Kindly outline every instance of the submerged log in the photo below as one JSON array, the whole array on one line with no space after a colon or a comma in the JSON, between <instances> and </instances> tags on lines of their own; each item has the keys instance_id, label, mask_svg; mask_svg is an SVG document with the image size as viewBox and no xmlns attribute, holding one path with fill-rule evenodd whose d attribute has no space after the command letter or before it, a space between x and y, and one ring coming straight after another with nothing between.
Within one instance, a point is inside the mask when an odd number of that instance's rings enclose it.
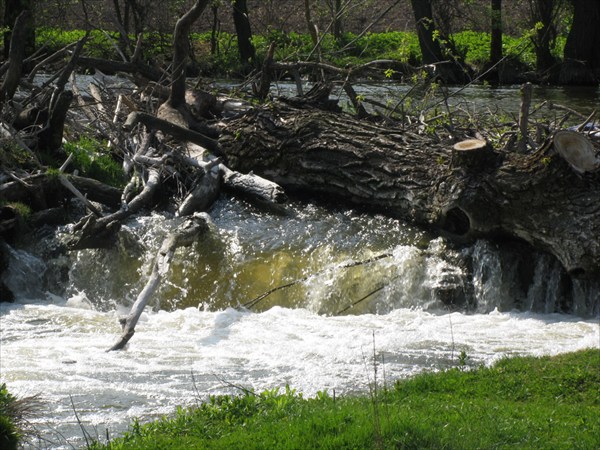
<instances>
[{"instance_id":1,"label":"submerged log","mask_svg":"<svg viewBox=\"0 0 600 450\"><path fill-rule=\"evenodd\" d=\"M464 164L464 159L453 157L452 144L441 144L411 133L357 120L347 115L317 110L300 110L280 106L251 110L244 116L228 123L219 142L232 168L242 171L251 170L279 184L287 190L303 191L328 200L344 200L354 205L385 213L423 226L436 228L461 239L506 236L516 237L556 256L572 275L600 273L600 179L597 174L587 174L583 177L573 171L563 159L554 155L551 140L533 154L503 153L485 149L485 164Z\"/></svg>"}]
</instances>

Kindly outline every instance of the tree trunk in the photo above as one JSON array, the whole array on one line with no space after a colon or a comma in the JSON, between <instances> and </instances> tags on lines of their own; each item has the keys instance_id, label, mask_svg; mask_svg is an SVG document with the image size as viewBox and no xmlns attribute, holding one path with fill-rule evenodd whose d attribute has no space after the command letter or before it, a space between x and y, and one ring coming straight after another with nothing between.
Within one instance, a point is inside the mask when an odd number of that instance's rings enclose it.
<instances>
[{"instance_id":1,"label":"tree trunk","mask_svg":"<svg viewBox=\"0 0 600 450\"><path fill-rule=\"evenodd\" d=\"M494 65L500 62L503 56L502 45L502 0L491 0L491 32L490 55L490 65Z\"/></svg>"},{"instance_id":2,"label":"tree trunk","mask_svg":"<svg viewBox=\"0 0 600 450\"><path fill-rule=\"evenodd\" d=\"M424 65L436 65L436 74L447 83L458 84L465 82L465 74L461 67L453 60L451 60L443 54L440 44L440 40L445 38L442 36L436 36L436 27L433 19L432 4L432 0L411 0L412 9L413 9L419 42L422 54L422 61Z\"/></svg>"},{"instance_id":3,"label":"tree trunk","mask_svg":"<svg viewBox=\"0 0 600 450\"><path fill-rule=\"evenodd\" d=\"M541 28L537 29L534 43L536 54L536 68L538 72L543 73L552 69L556 63L556 59L552 54L550 49L551 43L553 43L556 36L556 29L554 23L554 15L556 6L554 0L535 0L535 5L536 13L534 19L534 23L538 22L542 24Z\"/></svg>"},{"instance_id":4,"label":"tree trunk","mask_svg":"<svg viewBox=\"0 0 600 450\"><path fill-rule=\"evenodd\" d=\"M332 33L334 38L337 42L341 42L342 35L343 29L342 27L343 23L342 17L343 13L342 2L341 0L332 0L330 4L331 9L332 23Z\"/></svg>"},{"instance_id":5,"label":"tree trunk","mask_svg":"<svg viewBox=\"0 0 600 450\"><path fill-rule=\"evenodd\" d=\"M560 74L560 83L571 85L597 85L600 78L600 30L598 26L600 22L600 2L585 0L573 0L574 7L573 22L564 48L564 62Z\"/></svg>"},{"instance_id":6,"label":"tree trunk","mask_svg":"<svg viewBox=\"0 0 600 450\"><path fill-rule=\"evenodd\" d=\"M218 4L213 4L211 7L212 16L211 35L210 44L211 42L211 55L218 55L219 53L218 41L218 37L220 30L220 22L218 16L218 11L219 7Z\"/></svg>"},{"instance_id":7,"label":"tree trunk","mask_svg":"<svg viewBox=\"0 0 600 450\"><path fill-rule=\"evenodd\" d=\"M255 57L255 49L251 42L252 36L251 28L248 13L246 0L235 0L233 7L233 20L236 32L240 61L244 69L248 68Z\"/></svg>"},{"instance_id":8,"label":"tree trunk","mask_svg":"<svg viewBox=\"0 0 600 450\"><path fill-rule=\"evenodd\" d=\"M4 58L8 59L11 38L13 33L12 29L15 25L16 18L23 12L26 11L32 12L33 1L29 0L6 0L4 10L4 25L10 28L12 30L4 32ZM25 50L25 56L26 56L34 52L35 46L35 29L31 21L25 24L25 29L20 31L22 34L22 45Z\"/></svg>"},{"instance_id":9,"label":"tree trunk","mask_svg":"<svg viewBox=\"0 0 600 450\"><path fill-rule=\"evenodd\" d=\"M177 21L174 32L173 41L173 60L172 81L171 94L168 101L169 105L176 109L185 105L185 96L186 88L185 84L186 76L186 66L190 48L189 45L189 32L191 25L200 17L206 6L211 2L208 0L197 0L193 7Z\"/></svg>"},{"instance_id":10,"label":"tree trunk","mask_svg":"<svg viewBox=\"0 0 600 450\"><path fill-rule=\"evenodd\" d=\"M502 153L482 149L481 157L452 158L452 145L439 144L417 135L356 120L349 116L314 110L270 109L256 109L229 124L220 140L221 149L227 155L231 168L242 171L250 170L278 183L287 190L308 193L327 200L342 199L354 205L388 214L416 224L443 230L460 239L469 239L477 237L512 236L526 241L538 248L553 253L570 273L579 275L600 273L600 175L596 173L580 176L561 158L551 154L551 141L532 154Z\"/></svg>"},{"instance_id":11,"label":"tree trunk","mask_svg":"<svg viewBox=\"0 0 600 450\"><path fill-rule=\"evenodd\" d=\"M31 20L31 13L28 11L23 11L14 22L15 30L10 34L11 38L7 46L5 39L5 49L9 48L8 55L8 70L0 88L0 106L2 106L5 100L12 100L20 81L22 71L23 61L25 54L25 34L27 25Z\"/></svg>"}]
</instances>

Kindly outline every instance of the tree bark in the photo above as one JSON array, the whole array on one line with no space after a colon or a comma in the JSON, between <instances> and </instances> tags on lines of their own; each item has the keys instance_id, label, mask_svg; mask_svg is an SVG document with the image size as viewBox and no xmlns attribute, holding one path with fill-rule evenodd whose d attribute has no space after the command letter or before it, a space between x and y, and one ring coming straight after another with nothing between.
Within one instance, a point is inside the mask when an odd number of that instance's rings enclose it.
<instances>
[{"instance_id":1,"label":"tree bark","mask_svg":"<svg viewBox=\"0 0 600 450\"><path fill-rule=\"evenodd\" d=\"M32 53L35 47L35 29L31 20L25 23L17 25L16 20L23 12L27 11L30 19L33 3L31 0L6 0L4 7L4 25L12 29L4 32L4 58L8 58L12 35L16 30L20 35L20 44L24 50L24 54L28 55Z\"/></svg>"},{"instance_id":2,"label":"tree bark","mask_svg":"<svg viewBox=\"0 0 600 450\"><path fill-rule=\"evenodd\" d=\"M432 0L411 0L419 42L422 54L422 61L424 65L436 65L436 71L441 79L448 83L455 84L459 84L467 80L464 72L460 66L454 61L449 61L449 58L445 57L440 46L440 40L443 36L435 37L434 33L436 29L433 17L432 4Z\"/></svg>"},{"instance_id":3,"label":"tree bark","mask_svg":"<svg viewBox=\"0 0 600 450\"><path fill-rule=\"evenodd\" d=\"M233 4L233 20L237 37L237 41L241 64L245 68L249 66L255 57L255 49L251 41L252 35L246 0L235 0Z\"/></svg>"},{"instance_id":4,"label":"tree bark","mask_svg":"<svg viewBox=\"0 0 600 450\"><path fill-rule=\"evenodd\" d=\"M536 55L536 68L538 72L543 73L552 69L556 64L556 58L551 54L550 46L555 40L557 32L554 24L556 5L555 0L535 0L534 4L535 11L533 23L542 23L542 27L537 29L534 40L534 44Z\"/></svg>"},{"instance_id":5,"label":"tree bark","mask_svg":"<svg viewBox=\"0 0 600 450\"><path fill-rule=\"evenodd\" d=\"M442 230L459 239L506 236L519 238L540 249L554 254L572 275L596 274L600 272L600 178L598 173L580 176L561 158L553 154L551 141L532 154L502 153L489 151L477 164L462 164L452 161L452 146L440 144L410 133L355 120L349 116L314 110L297 110L281 107L272 109L256 109L228 124L220 140L220 147L227 156L231 167L242 172L250 170L279 184L286 190L306 192L323 199L341 199L353 205L384 213L417 224Z\"/></svg>"},{"instance_id":6,"label":"tree bark","mask_svg":"<svg viewBox=\"0 0 600 450\"><path fill-rule=\"evenodd\" d=\"M173 42L174 49L173 54L173 60L172 81L171 94L168 101L169 105L176 109L185 105L185 96L186 88L185 84L186 76L186 65L189 54L189 31L191 26L200 16L206 7L211 2L208 0L197 0L190 10L177 21L174 31Z\"/></svg>"},{"instance_id":7,"label":"tree bark","mask_svg":"<svg viewBox=\"0 0 600 450\"><path fill-rule=\"evenodd\" d=\"M559 79L561 84L576 85L597 85L600 78L600 29L598 25L600 21L600 2L584 0L572 0L574 7L573 22L564 48L564 60Z\"/></svg>"},{"instance_id":8,"label":"tree bark","mask_svg":"<svg viewBox=\"0 0 600 450\"><path fill-rule=\"evenodd\" d=\"M491 32L490 55L490 65L494 65L499 63L503 56L502 47L502 0L491 0Z\"/></svg>"},{"instance_id":9,"label":"tree bark","mask_svg":"<svg viewBox=\"0 0 600 450\"><path fill-rule=\"evenodd\" d=\"M0 88L0 107L7 100L12 100L18 86L21 77L23 61L25 54L25 42L27 25L31 20L31 13L28 11L23 11L17 18L14 23L14 28L12 33L10 33L11 39L7 42L5 37L5 49L10 49L7 53L8 59L8 70Z\"/></svg>"}]
</instances>

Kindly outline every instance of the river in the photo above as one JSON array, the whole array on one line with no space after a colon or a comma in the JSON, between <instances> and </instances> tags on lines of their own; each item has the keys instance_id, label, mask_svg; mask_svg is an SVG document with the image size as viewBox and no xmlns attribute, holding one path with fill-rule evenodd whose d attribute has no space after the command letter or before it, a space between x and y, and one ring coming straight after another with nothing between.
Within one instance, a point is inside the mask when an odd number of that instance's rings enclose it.
<instances>
[{"instance_id":1,"label":"river","mask_svg":"<svg viewBox=\"0 0 600 450\"><path fill-rule=\"evenodd\" d=\"M379 365L378 383L387 383L422 372L458 366L462 352L469 366L487 365L510 355L551 355L600 345L600 283L564 280L559 264L547 255L534 253L527 278L517 272L520 251L483 240L462 248L391 218L293 201L285 214L262 211L240 199L222 197L209 212L212 220L210 232L192 247L177 250L169 275L124 352L105 352L120 336L119 316L126 313L147 279L153 256L170 229L180 220L160 214L130 220L120 234L119 244L115 249L78 251L66 257L55 251L55 232L42 229L39 240L8 248L10 267L3 280L18 296L16 303L0 303L0 377L17 396L40 394L45 406L31 423L45 440L32 445L45 448L71 448L85 445L82 429L102 439L125 431L132 418L147 420L173 412L178 405L193 405L215 394L240 392L235 386L258 390L291 387L309 397L324 389L335 395L367 391L373 379L373 360ZM449 308L439 299L440 288L451 281L468 294L468 304ZM287 284L248 309L242 306L267 291Z\"/></svg>"}]
</instances>

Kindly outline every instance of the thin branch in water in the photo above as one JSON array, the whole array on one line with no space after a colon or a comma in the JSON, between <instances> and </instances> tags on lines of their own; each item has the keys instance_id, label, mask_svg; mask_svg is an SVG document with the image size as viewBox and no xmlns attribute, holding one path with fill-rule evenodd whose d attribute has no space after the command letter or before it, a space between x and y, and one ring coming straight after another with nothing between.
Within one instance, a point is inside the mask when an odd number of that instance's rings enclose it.
<instances>
[{"instance_id":1,"label":"thin branch in water","mask_svg":"<svg viewBox=\"0 0 600 450\"><path fill-rule=\"evenodd\" d=\"M78 424L81 430L86 443L86 448L90 449L90 439L92 439L91 435L89 433L85 428L79 416L75 407L72 395L69 395L70 400L72 408L76 418Z\"/></svg>"}]
</instances>

